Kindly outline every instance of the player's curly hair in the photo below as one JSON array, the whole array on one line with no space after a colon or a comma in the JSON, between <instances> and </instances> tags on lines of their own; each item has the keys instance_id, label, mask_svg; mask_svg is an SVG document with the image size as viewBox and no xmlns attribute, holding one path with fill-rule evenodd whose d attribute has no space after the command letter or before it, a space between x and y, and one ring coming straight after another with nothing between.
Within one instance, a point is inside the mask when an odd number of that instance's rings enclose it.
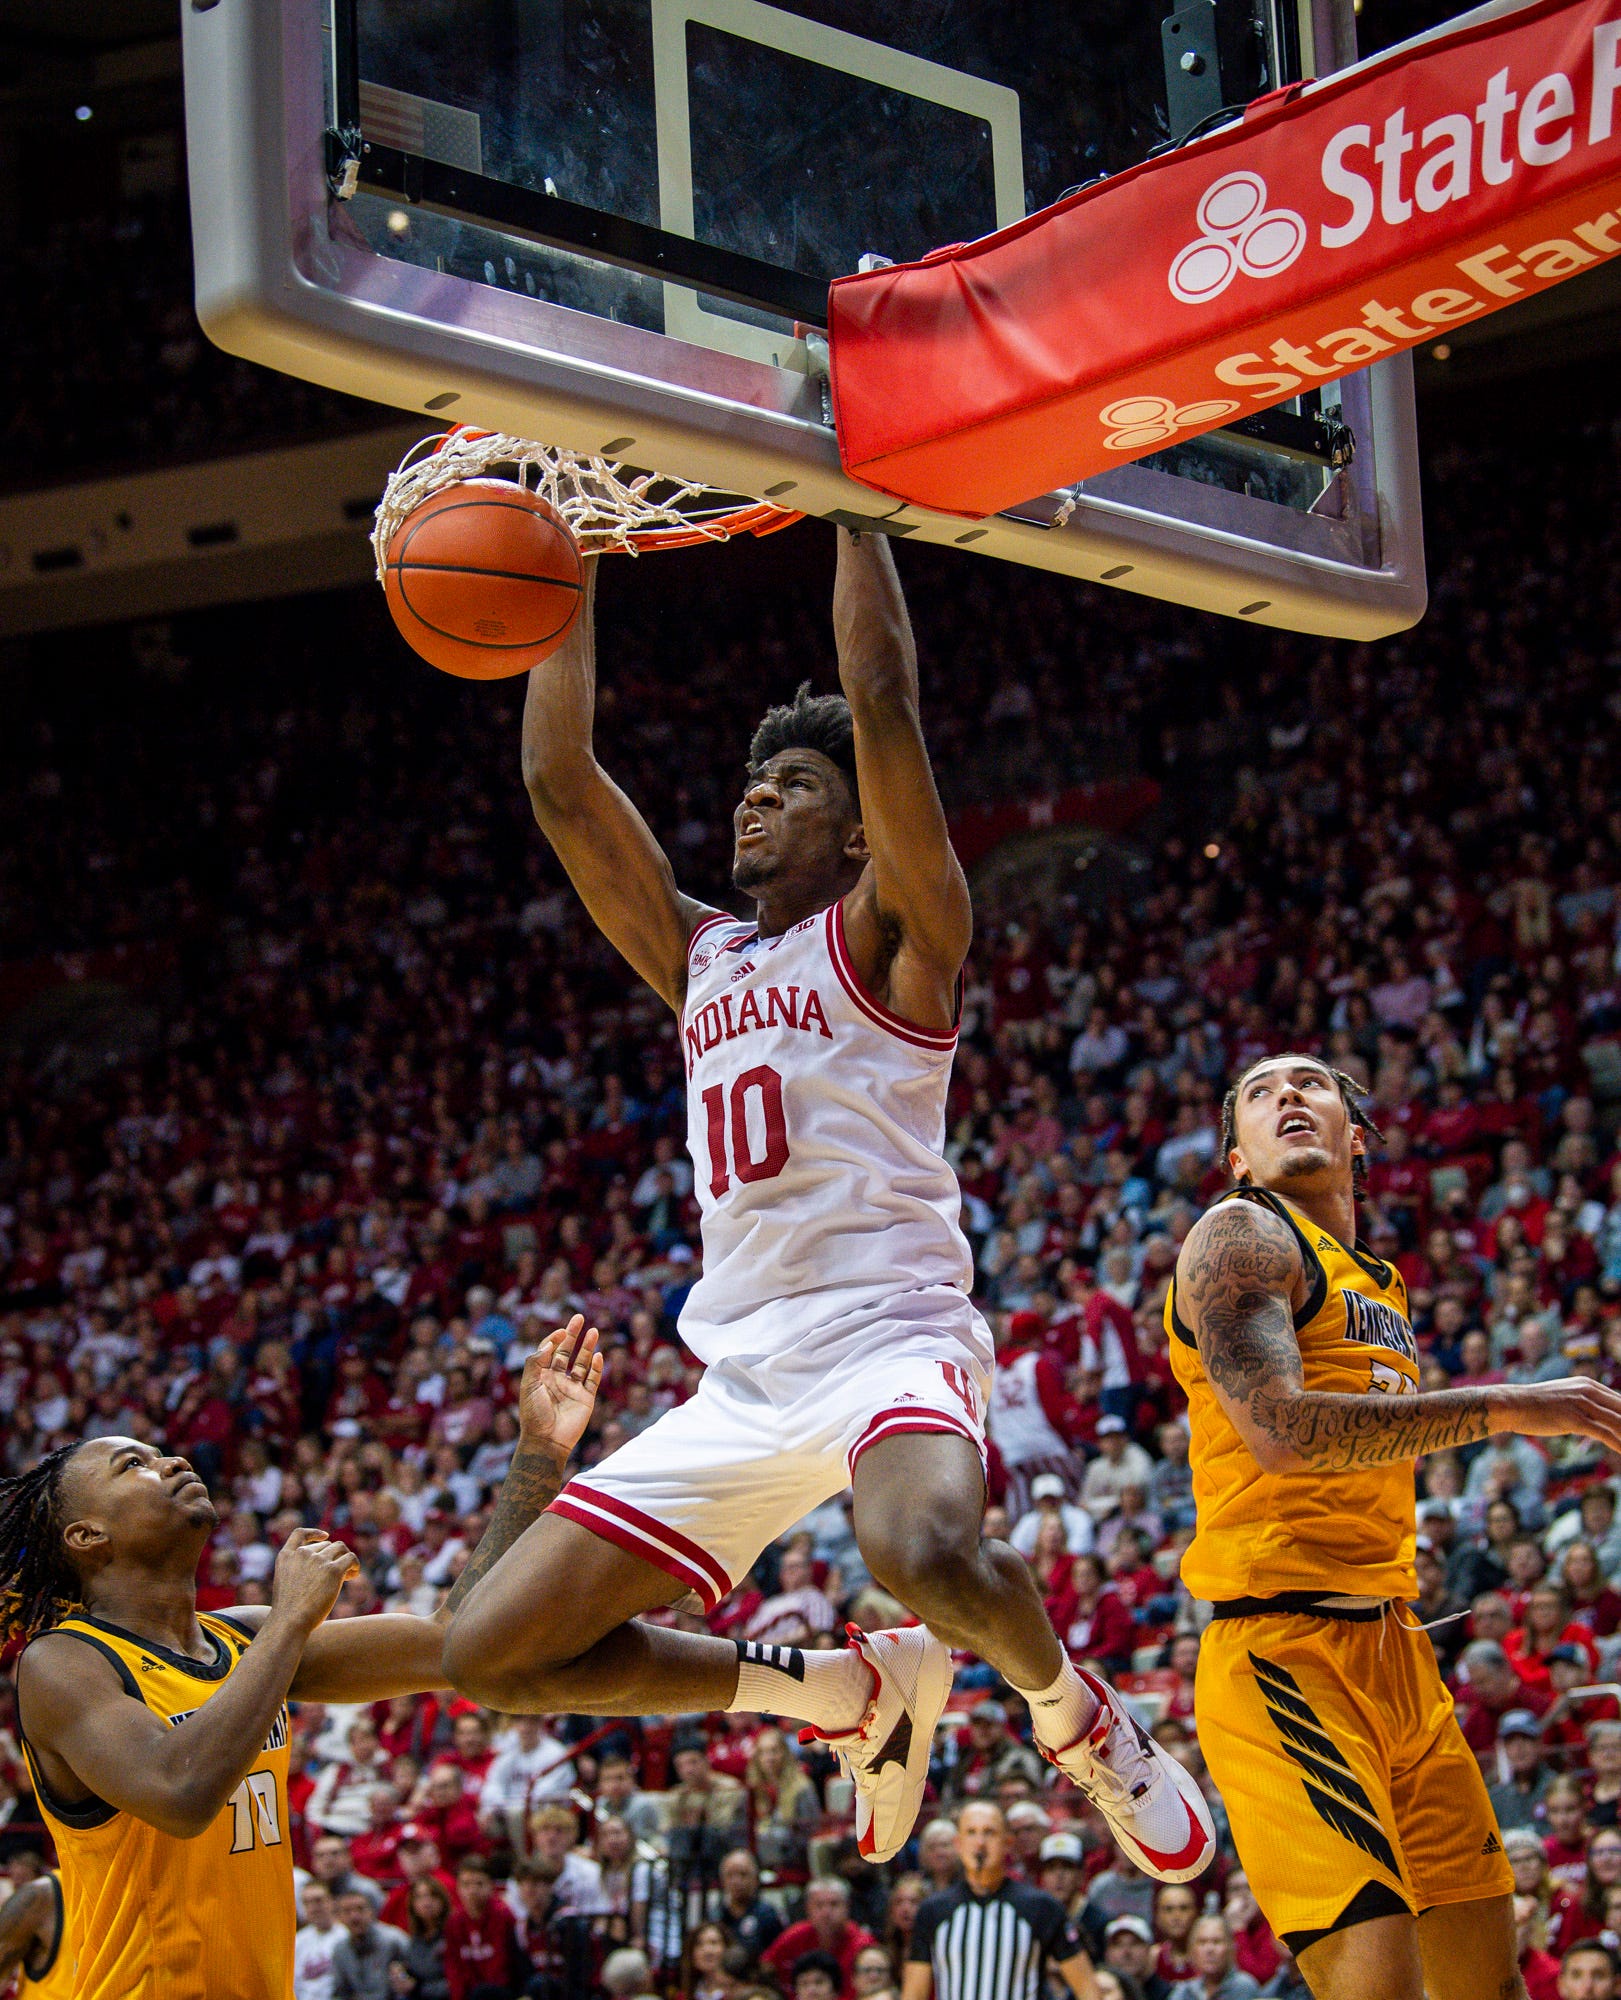
<instances>
[{"instance_id":1,"label":"player's curly hair","mask_svg":"<svg viewBox=\"0 0 1621 2000\"><path fill-rule=\"evenodd\" d=\"M81 1602L81 1587L64 1543L60 1492L63 1472L79 1445L70 1443L50 1452L28 1471L0 1480L0 1641L26 1640L56 1624Z\"/></svg>"},{"instance_id":2,"label":"player's curly hair","mask_svg":"<svg viewBox=\"0 0 1621 2000\"><path fill-rule=\"evenodd\" d=\"M848 703L842 695L813 695L809 681L801 682L792 702L769 708L754 733L748 751L748 769L752 775L771 757L788 748L808 748L823 754L846 775L854 795L857 785L852 716Z\"/></svg>"},{"instance_id":3,"label":"player's curly hair","mask_svg":"<svg viewBox=\"0 0 1621 2000\"><path fill-rule=\"evenodd\" d=\"M1279 1055L1258 1058L1236 1078L1223 1099L1221 1127L1221 1152L1223 1163L1228 1164L1236 1143L1236 1107L1243 1084L1259 1067L1279 1062L1309 1062L1326 1072L1336 1085L1352 1125L1376 1141L1382 1141L1384 1135L1363 1107L1364 1092L1355 1079L1315 1056L1300 1052L1285 1052ZM1366 1173L1366 1158L1353 1160L1353 1188L1356 1193L1361 1193Z\"/></svg>"}]
</instances>

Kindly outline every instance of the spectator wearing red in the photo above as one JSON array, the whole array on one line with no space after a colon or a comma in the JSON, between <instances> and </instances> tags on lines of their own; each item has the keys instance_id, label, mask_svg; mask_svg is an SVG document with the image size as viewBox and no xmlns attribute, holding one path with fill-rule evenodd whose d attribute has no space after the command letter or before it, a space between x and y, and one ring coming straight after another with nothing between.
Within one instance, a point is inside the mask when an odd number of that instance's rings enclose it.
<instances>
[{"instance_id":1,"label":"spectator wearing red","mask_svg":"<svg viewBox=\"0 0 1621 2000\"><path fill-rule=\"evenodd\" d=\"M1513 1667L1527 1686L1552 1697L1547 1661L1555 1647L1574 1644L1582 1651L1590 1669L1597 1672L1597 1647L1590 1628L1572 1619L1569 1599L1562 1585L1547 1578L1527 1592L1523 1622L1508 1634L1503 1645Z\"/></svg>"},{"instance_id":2,"label":"spectator wearing red","mask_svg":"<svg viewBox=\"0 0 1621 2000\"><path fill-rule=\"evenodd\" d=\"M445 1976L451 2000L466 2000L479 1988L509 1990L517 1972L514 1916L505 1901L494 1894L494 1884L488 1863L481 1856L466 1855L456 1867L457 1902L445 1924Z\"/></svg>"},{"instance_id":3,"label":"spectator wearing red","mask_svg":"<svg viewBox=\"0 0 1621 2000\"><path fill-rule=\"evenodd\" d=\"M1580 1783L1575 1777L1565 1776L1554 1780L1543 1801L1547 1831L1542 1842L1551 1881L1578 1897L1586 1881L1587 1867L1587 1848L1590 1832L1586 1816L1586 1800Z\"/></svg>"},{"instance_id":4,"label":"spectator wearing red","mask_svg":"<svg viewBox=\"0 0 1621 2000\"><path fill-rule=\"evenodd\" d=\"M1063 1369L1055 1355L1044 1347L1045 1318L1033 1309L1010 1312L998 1335L998 1362L986 1427L1001 1457L1009 1481L1008 1506L1015 1519L1027 1511L1031 1481L1043 1474L1054 1474L1070 1482L1074 1476L1074 1448L1093 1426L1065 1385Z\"/></svg>"},{"instance_id":5,"label":"spectator wearing red","mask_svg":"<svg viewBox=\"0 0 1621 2000\"><path fill-rule=\"evenodd\" d=\"M1076 1661L1096 1661L1110 1675L1129 1670L1136 1641L1136 1627L1129 1606L1108 1578L1098 1557L1089 1554L1072 1559L1070 1599L1061 1605L1062 1622L1054 1624L1067 1651Z\"/></svg>"},{"instance_id":6,"label":"spectator wearing red","mask_svg":"<svg viewBox=\"0 0 1621 2000\"><path fill-rule=\"evenodd\" d=\"M805 1918L788 1926L761 1956L761 1964L785 1984L796 1961L810 1951L825 1951L839 1963L843 2000L850 2000L853 1990L853 1971L856 1954L875 1941L871 1933L850 1919L850 1889L841 1877L812 1879L805 1891Z\"/></svg>"},{"instance_id":7,"label":"spectator wearing red","mask_svg":"<svg viewBox=\"0 0 1621 2000\"><path fill-rule=\"evenodd\" d=\"M1552 1688L1528 1685L1520 1677L1502 1645L1493 1639L1476 1639L1466 1646L1460 1656L1457 1716L1462 1733L1484 1768L1494 1764L1501 1719L1515 1709L1526 1709L1539 1716L1551 1706ZM1494 1767L1486 1774L1495 1779Z\"/></svg>"},{"instance_id":8,"label":"spectator wearing red","mask_svg":"<svg viewBox=\"0 0 1621 2000\"><path fill-rule=\"evenodd\" d=\"M480 1790L496 1754L490 1741L488 1720L477 1707L468 1702L454 1702L451 1746L437 1761L453 1765L462 1773L466 1790L471 1796Z\"/></svg>"},{"instance_id":9,"label":"spectator wearing red","mask_svg":"<svg viewBox=\"0 0 1621 2000\"><path fill-rule=\"evenodd\" d=\"M1567 1591L1572 1619L1586 1626L1595 1638L1607 1638L1621 1628L1621 1594L1615 1591L1604 1576L1591 1543L1579 1537L1564 1546L1560 1556L1558 1575Z\"/></svg>"},{"instance_id":10,"label":"spectator wearing red","mask_svg":"<svg viewBox=\"0 0 1621 2000\"><path fill-rule=\"evenodd\" d=\"M400 1828L394 1856L400 1879L385 1897L379 1915L382 1922L394 1928L403 1930L408 1928L409 1900L412 1887L419 1880L429 1876L441 1885L452 1901L456 1893L455 1875L444 1866L437 1843L427 1829L414 1821L408 1821Z\"/></svg>"},{"instance_id":11,"label":"spectator wearing red","mask_svg":"<svg viewBox=\"0 0 1621 2000\"><path fill-rule=\"evenodd\" d=\"M446 1862L455 1869L466 1854L484 1854L486 1843L478 1821L475 1801L466 1795L462 1773L452 1764L437 1761L428 1771L422 1785L422 1798L413 1805L412 1819L432 1836Z\"/></svg>"}]
</instances>

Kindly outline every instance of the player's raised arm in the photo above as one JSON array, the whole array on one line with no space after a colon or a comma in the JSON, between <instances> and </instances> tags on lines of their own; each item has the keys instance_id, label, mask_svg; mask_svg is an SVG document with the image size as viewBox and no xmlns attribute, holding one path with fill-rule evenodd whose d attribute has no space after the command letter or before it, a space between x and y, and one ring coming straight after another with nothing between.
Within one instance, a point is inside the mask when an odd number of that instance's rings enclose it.
<instances>
[{"instance_id":1,"label":"player's raised arm","mask_svg":"<svg viewBox=\"0 0 1621 2000\"><path fill-rule=\"evenodd\" d=\"M921 726L916 652L907 611L887 537L877 532L857 538L840 528L833 613L841 685L851 710L864 833L871 858L870 883L877 923L892 929L920 973L942 987L946 1020L954 1013L954 986L971 941L972 915L967 883L951 845ZM851 918L859 917L860 890L851 899Z\"/></svg>"},{"instance_id":2,"label":"player's raised arm","mask_svg":"<svg viewBox=\"0 0 1621 2000\"><path fill-rule=\"evenodd\" d=\"M640 975L678 1012L685 994L688 942L707 909L678 891L670 863L638 810L599 765L593 747L595 688L594 601L597 559L586 559L585 603L574 633L557 653L530 671L522 732L522 773L535 816L597 926Z\"/></svg>"},{"instance_id":3,"label":"player's raised arm","mask_svg":"<svg viewBox=\"0 0 1621 2000\"><path fill-rule=\"evenodd\" d=\"M1301 1256L1292 1232L1278 1216L1250 1201L1231 1200L1208 1212L1189 1234L1177 1263L1176 1294L1179 1313L1195 1336L1206 1373L1228 1415L1264 1472L1279 1473L1385 1465L1477 1441L1504 1430L1534 1435L1582 1434L1621 1450L1621 1395L1583 1377L1532 1386L1508 1385L1404 1395L1307 1392L1292 1311L1305 1283Z\"/></svg>"},{"instance_id":4,"label":"player's raised arm","mask_svg":"<svg viewBox=\"0 0 1621 2000\"><path fill-rule=\"evenodd\" d=\"M451 1686L443 1667L444 1638L451 1619L467 1596L557 1495L565 1479L569 1457L589 1421L602 1371L597 1332L576 1315L567 1326L546 1336L526 1362L519 1393L520 1438L486 1531L434 1618L390 1613L328 1622L309 1635L291 1690L295 1698L331 1702L372 1701Z\"/></svg>"}]
</instances>

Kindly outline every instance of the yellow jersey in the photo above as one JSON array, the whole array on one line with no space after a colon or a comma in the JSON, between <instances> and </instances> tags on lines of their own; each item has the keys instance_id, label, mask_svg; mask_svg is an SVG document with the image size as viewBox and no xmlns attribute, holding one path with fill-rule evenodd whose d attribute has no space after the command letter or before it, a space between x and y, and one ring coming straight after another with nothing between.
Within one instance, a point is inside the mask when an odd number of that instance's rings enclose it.
<instances>
[{"instance_id":1,"label":"yellow jersey","mask_svg":"<svg viewBox=\"0 0 1621 2000\"><path fill-rule=\"evenodd\" d=\"M45 1878L51 1885L56 1918L53 1942L38 1973L30 1970L25 1959L20 1978L17 2000L70 2000L74 1990L74 1955L67 1947L64 1902L60 1876L54 1870Z\"/></svg>"},{"instance_id":2,"label":"yellow jersey","mask_svg":"<svg viewBox=\"0 0 1621 2000\"><path fill-rule=\"evenodd\" d=\"M244 1781L209 1828L192 1840L176 1838L96 1798L70 1803L55 1796L24 1741L41 1812L56 1844L66 1911L66 1932L75 1953L73 2000L291 2000L295 1918L287 1791L289 1759L287 1713L284 1706ZM71 1634L102 1653L120 1676L127 1694L175 1727L225 1685L253 1635L223 1614L199 1614L199 1622L214 1651L208 1662L188 1659L92 1616L75 1614L50 1629Z\"/></svg>"},{"instance_id":3,"label":"yellow jersey","mask_svg":"<svg viewBox=\"0 0 1621 2000\"><path fill-rule=\"evenodd\" d=\"M1173 1370L1188 1398L1197 1532L1181 1563L1182 1578L1194 1596L1222 1604L1305 1593L1409 1599L1417 1595L1414 1573L1415 1485L1412 1464L1279 1474L1264 1472L1227 1416L1206 1374L1194 1336L1178 1315L1174 1278L1164 1308ZM1348 1248L1274 1192L1245 1185L1224 1198L1253 1201L1277 1214L1295 1232L1304 1264L1308 1294L1294 1317L1306 1391L1348 1394L1402 1394L1417 1391L1418 1364L1404 1281L1395 1269L1356 1247Z\"/></svg>"}]
</instances>

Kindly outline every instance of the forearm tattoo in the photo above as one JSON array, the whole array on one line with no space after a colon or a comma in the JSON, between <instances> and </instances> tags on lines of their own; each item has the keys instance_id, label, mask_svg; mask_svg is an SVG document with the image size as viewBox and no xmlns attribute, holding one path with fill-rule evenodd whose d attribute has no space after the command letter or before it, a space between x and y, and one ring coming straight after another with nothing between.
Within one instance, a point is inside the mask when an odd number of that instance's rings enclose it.
<instances>
[{"instance_id":1,"label":"forearm tattoo","mask_svg":"<svg viewBox=\"0 0 1621 2000\"><path fill-rule=\"evenodd\" d=\"M1178 1280L1178 1299L1212 1383L1273 1446L1326 1471L1391 1464L1485 1438L1489 1433L1488 1400L1480 1390L1451 1390L1414 1396L1328 1394L1305 1391L1291 1301L1301 1275L1300 1252L1286 1224L1268 1210L1233 1201L1207 1215L1189 1239Z\"/></svg>"},{"instance_id":2,"label":"forearm tattoo","mask_svg":"<svg viewBox=\"0 0 1621 2000\"><path fill-rule=\"evenodd\" d=\"M453 1614L483 1576L487 1574L556 1497L563 1484L566 1466L544 1450L526 1450L520 1446L509 1467L487 1529L449 1592L440 1611L441 1618Z\"/></svg>"}]
</instances>

